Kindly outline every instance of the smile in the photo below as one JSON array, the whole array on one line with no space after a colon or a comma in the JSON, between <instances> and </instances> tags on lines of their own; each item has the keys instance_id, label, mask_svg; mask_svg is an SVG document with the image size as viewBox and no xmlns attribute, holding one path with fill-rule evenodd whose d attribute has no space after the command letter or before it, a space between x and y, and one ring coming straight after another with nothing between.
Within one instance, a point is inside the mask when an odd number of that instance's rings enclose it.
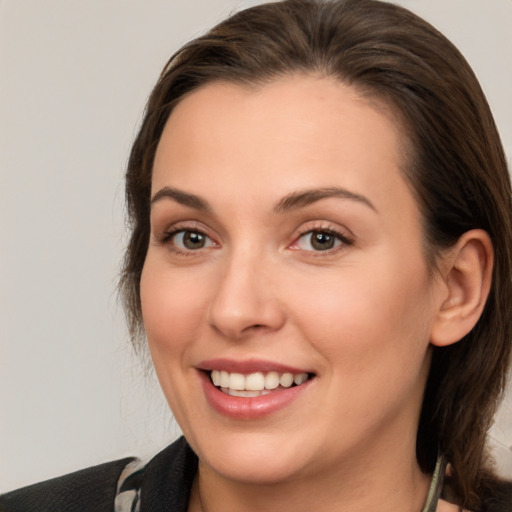
<instances>
[{"instance_id":1,"label":"smile","mask_svg":"<svg viewBox=\"0 0 512 512\"><path fill-rule=\"evenodd\" d=\"M285 389L303 384L308 378L308 373L303 372L294 374L289 372L279 373L275 371L271 371L267 373L260 372L256 372L245 375L240 373L232 373L221 370L211 370L210 377L213 384L224 393L231 396L244 397L257 397L267 395L276 390Z\"/></svg>"},{"instance_id":2,"label":"smile","mask_svg":"<svg viewBox=\"0 0 512 512\"><path fill-rule=\"evenodd\" d=\"M262 419L281 410L288 408L311 388L317 380L317 375L308 369L294 367L274 362L253 359L242 361L237 361L229 359L215 359L201 362L197 367L205 398L213 410L225 417L245 421Z\"/></svg>"}]
</instances>

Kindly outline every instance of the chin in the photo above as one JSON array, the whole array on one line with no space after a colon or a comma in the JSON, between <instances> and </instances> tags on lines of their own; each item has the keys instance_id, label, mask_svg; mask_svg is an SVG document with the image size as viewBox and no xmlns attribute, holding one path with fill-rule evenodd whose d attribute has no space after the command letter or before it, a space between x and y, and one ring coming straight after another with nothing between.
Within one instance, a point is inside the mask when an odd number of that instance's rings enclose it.
<instances>
[{"instance_id":1,"label":"chin","mask_svg":"<svg viewBox=\"0 0 512 512\"><path fill-rule=\"evenodd\" d=\"M252 433L247 432L234 434L221 434L215 437L215 442L196 445L192 440L191 445L203 463L224 478L248 484L270 485L292 479L304 471L307 458L304 443L290 438L289 434L285 436L272 434ZM302 446L301 451L296 448Z\"/></svg>"}]
</instances>

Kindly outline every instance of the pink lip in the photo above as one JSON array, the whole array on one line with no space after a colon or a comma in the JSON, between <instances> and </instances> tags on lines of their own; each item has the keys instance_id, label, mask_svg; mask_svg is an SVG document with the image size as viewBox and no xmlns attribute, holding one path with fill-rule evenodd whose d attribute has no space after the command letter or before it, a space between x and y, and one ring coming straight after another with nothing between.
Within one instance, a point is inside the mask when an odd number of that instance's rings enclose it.
<instances>
[{"instance_id":1,"label":"pink lip","mask_svg":"<svg viewBox=\"0 0 512 512\"><path fill-rule=\"evenodd\" d=\"M301 394L305 393L314 379L310 379L300 385L288 388L280 388L268 394L257 397L240 397L228 395L213 385L208 373L204 371L198 371L201 382L206 398L210 405L214 410L222 415L233 419L246 420L254 420L262 418L277 412L292 404ZM251 366L249 373L253 371L260 371ZM276 370L274 366L271 371L282 371Z\"/></svg>"},{"instance_id":2,"label":"pink lip","mask_svg":"<svg viewBox=\"0 0 512 512\"><path fill-rule=\"evenodd\" d=\"M306 373L311 373L306 369L301 369L278 363L262 360L254 359L250 359L243 361L238 361L222 358L218 358L216 359L206 360L197 365L197 369L208 371L215 370L226 371L232 373L239 373L247 375L251 373L260 372L267 373L273 371L280 373L291 373L295 374Z\"/></svg>"}]
</instances>

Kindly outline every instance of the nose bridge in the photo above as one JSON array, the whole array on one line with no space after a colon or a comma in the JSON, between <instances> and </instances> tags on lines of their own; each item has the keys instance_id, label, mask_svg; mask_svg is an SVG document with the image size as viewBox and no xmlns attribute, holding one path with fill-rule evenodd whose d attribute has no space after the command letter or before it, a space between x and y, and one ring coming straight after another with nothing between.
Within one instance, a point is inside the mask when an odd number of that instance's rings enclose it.
<instances>
[{"instance_id":1,"label":"nose bridge","mask_svg":"<svg viewBox=\"0 0 512 512\"><path fill-rule=\"evenodd\" d=\"M272 264L266 253L249 242L231 248L226 258L223 269L217 281L217 287L210 306L210 324L224 335L233 339L237 339L256 329L263 330L276 330L282 325L284 318L275 289L271 283L272 275Z\"/></svg>"}]
</instances>

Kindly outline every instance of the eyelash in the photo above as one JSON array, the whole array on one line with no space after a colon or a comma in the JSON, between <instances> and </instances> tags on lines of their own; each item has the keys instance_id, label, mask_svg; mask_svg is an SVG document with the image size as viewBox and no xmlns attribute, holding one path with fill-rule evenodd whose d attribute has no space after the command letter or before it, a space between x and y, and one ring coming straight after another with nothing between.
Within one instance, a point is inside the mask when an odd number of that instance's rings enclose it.
<instances>
[{"instance_id":1,"label":"eyelash","mask_svg":"<svg viewBox=\"0 0 512 512\"><path fill-rule=\"evenodd\" d=\"M199 235L210 241L211 245L208 247L217 246L217 243L199 227L191 226L182 226L178 225L165 232L164 236L162 237L161 242L164 245L169 245L175 253L177 253L181 255L192 256L201 249L206 247L201 247L195 250L193 249L182 248L173 243L173 239L178 235L181 234L185 235L187 233Z\"/></svg>"},{"instance_id":2,"label":"eyelash","mask_svg":"<svg viewBox=\"0 0 512 512\"><path fill-rule=\"evenodd\" d=\"M327 235L334 238L338 242L338 244L331 248L320 250L308 250L302 249L306 252L309 252L321 254L330 254L345 247L350 246L354 244L354 240L350 237L341 233L337 230L330 227L314 226L314 227L301 230L298 236L292 244L292 248L296 250L301 250L298 246L299 241L304 237L309 236L313 236L314 234Z\"/></svg>"},{"instance_id":3,"label":"eyelash","mask_svg":"<svg viewBox=\"0 0 512 512\"><path fill-rule=\"evenodd\" d=\"M293 250L302 250L305 252L324 254L330 254L342 248L353 245L354 241L351 237L349 237L330 227L316 226L301 230L295 240L289 247ZM169 245L173 251L181 255L186 255L190 256L202 249L219 246L209 235L207 235L201 227L189 226L183 226L177 225L165 233L161 240L162 245ZM313 236L314 234L323 235L327 235L335 239L335 246L325 249L314 250L302 249L298 246L300 240L308 235ZM180 234L187 234L185 233L196 234L210 241L210 245L206 247L200 247L196 249L190 249L178 247L175 243L172 243L174 237Z\"/></svg>"}]
</instances>

